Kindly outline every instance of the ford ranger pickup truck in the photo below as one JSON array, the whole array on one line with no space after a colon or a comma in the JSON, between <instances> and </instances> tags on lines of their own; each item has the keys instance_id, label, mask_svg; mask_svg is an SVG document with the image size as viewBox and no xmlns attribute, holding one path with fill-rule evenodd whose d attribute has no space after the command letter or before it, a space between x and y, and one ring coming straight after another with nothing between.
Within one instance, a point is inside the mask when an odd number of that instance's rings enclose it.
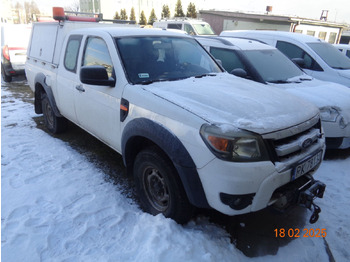
<instances>
[{"instance_id":1,"label":"ford ranger pickup truck","mask_svg":"<svg viewBox=\"0 0 350 262\"><path fill-rule=\"evenodd\" d=\"M291 204L303 205L313 211L312 222L318 219L319 207L313 202L314 198L323 196L325 184L314 179L313 175L323 160L325 141L317 107L275 88L236 77L225 72L218 62L191 36L159 29L146 29L104 24L96 22L70 21L68 16L60 15L57 22L47 23L34 23L31 39L29 44L25 69L28 82L35 96L35 112L43 115L47 129L53 133L64 132L67 119L82 128L121 154L128 173L134 176L141 208L154 215L160 213L180 223L186 223L192 216L195 208L211 208L227 215L236 215L257 211L272 205L282 209Z\"/></svg>"}]
</instances>

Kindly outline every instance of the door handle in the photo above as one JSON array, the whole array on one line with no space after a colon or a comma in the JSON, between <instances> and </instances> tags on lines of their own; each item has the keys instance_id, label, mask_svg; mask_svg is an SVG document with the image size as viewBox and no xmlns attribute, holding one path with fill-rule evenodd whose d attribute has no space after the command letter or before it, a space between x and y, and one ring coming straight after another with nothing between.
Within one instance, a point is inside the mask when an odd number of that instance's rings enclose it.
<instances>
[{"instance_id":1,"label":"door handle","mask_svg":"<svg viewBox=\"0 0 350 262\"><path fill-rule=\"evenodd\" d=\"M85 92L85 90L82 85L77 85L75 88L80 92Z\"/></svg>"}]
</instances>

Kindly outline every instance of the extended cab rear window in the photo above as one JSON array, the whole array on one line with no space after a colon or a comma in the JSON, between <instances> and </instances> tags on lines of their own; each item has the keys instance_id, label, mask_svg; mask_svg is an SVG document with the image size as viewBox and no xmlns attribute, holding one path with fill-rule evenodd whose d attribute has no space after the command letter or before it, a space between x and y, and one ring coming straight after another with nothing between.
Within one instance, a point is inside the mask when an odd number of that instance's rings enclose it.
<instances>
[{"instance_id":1,"label":"extended cab rear window","mask_svg":"<svg viewBox=\"0 0 350 262\"><path fill-rule=\"evenodd\" d=\"M71 35L68 40L66 49L65 54L64 61L64 65L67 70L75 73L77 68L77 61L80 47L81 43L82 37L81 35Z\"/></svg>"}]
</instances>

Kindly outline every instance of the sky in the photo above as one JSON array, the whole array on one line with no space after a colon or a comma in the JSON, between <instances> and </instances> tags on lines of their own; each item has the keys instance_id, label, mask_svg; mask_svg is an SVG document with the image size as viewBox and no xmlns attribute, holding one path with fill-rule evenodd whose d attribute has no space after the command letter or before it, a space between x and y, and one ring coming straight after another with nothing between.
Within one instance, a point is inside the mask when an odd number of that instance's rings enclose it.
<instances>
[{"instance_id":1,"label":"sky","mask_svg":"<svg viewBox=\"0 0 350 262\"><path fill-rule=\"evenodd\" d=\"M331 0L333 1L325 0L295 0L291 1L281 0L249 0L241 1L219 0L182 0L182 4L184 11L186 10L189 2L194 2L198 10L203 9L227 10L249 12L255 12L264 13L267 5L273 7L271 14L284 15L293 15L305 18L319 19L323 10L329 10L328 21L332 21L340 23L346 23L350 24L350 0ZM35 0L38 4L40 8L47 8L48 10L53 6L68 6L75 1L69 0ZM164 1L165 4L171 1Z\"/></svg>"}]
</instances>

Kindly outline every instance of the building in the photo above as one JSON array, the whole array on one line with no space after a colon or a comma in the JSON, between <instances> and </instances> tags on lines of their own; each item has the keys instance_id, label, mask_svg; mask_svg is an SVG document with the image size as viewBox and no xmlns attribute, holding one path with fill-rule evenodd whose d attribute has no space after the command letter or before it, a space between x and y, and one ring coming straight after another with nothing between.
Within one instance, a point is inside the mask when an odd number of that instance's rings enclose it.
<instances>
[{"instance_id":1,"label":"building","mask_svg":"<svg viewBox=\"0 0 350 262\"><path fill-rule=\"evenodd\" d=\"M322 17L322 20L315 20L311 19L287 16L267 14L258 14L237 12L206 10L201 10L199 12L202 19L210 24L216 33L219 34L224 30L266 30L287 31L311 35L319 38L331 43L339 43L342 32L347 26L343 24L328 22L326 17Z\"/></svg>"}]
</instances>

